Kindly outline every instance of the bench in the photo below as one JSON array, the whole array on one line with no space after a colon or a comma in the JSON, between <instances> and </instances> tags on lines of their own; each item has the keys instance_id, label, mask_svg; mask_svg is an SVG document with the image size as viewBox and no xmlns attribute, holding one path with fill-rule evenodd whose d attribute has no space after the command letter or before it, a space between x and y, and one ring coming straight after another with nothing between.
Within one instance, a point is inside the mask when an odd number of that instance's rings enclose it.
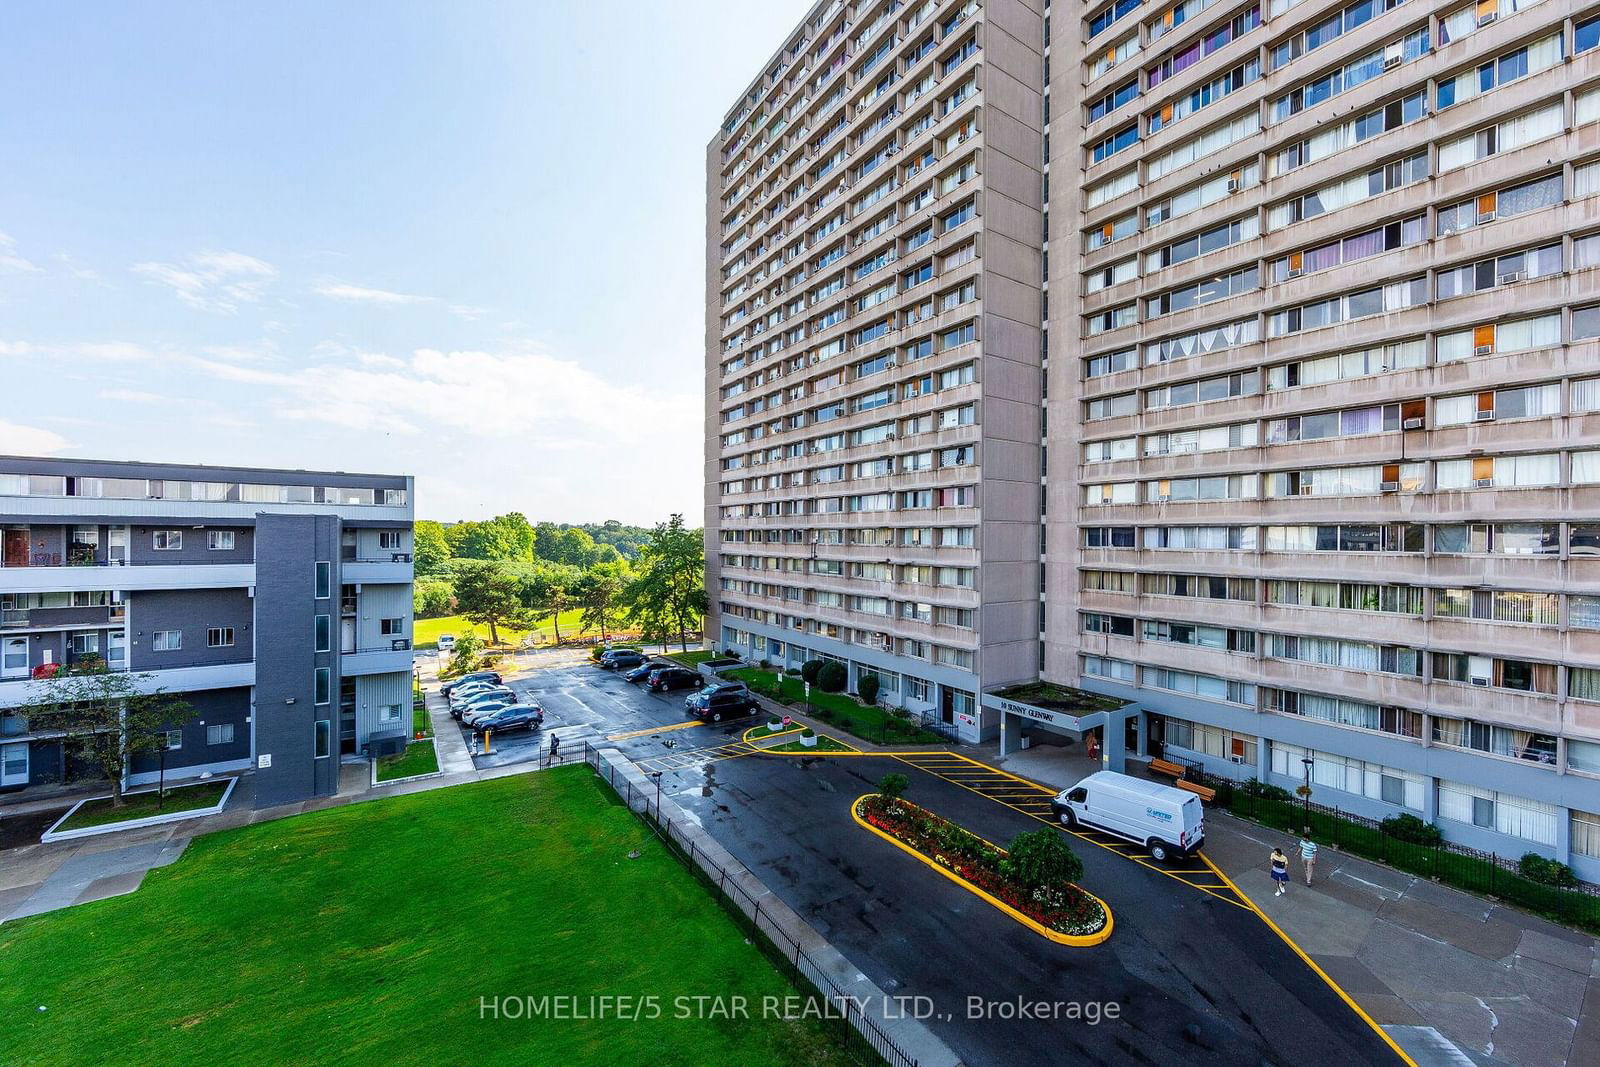
<instances>
[{"instance_id":1,"label":"bench","mask_svg":"<svg viewBox=\"0 0 1600 1067\"><path fill-rule=\"evenodd\" d=\"M1176 779L1182 779L1188 771L1184 766L1158 758L1152 758L1149 764L1150 771Z\"/></svg>"},{"instance_id":2,"label":"bench","mask_svg":"<svg viewBox=\"0 0 1600 1067\"><path fill-rule=\"evenodd\" d=\"M1202 802L1208 804L1214 802L1216 797L1216 790L1205 786L1182 779L1177 779L1174 784L1177 788L1191 792L1200 798Z\"/></svg>"}]
</instances>

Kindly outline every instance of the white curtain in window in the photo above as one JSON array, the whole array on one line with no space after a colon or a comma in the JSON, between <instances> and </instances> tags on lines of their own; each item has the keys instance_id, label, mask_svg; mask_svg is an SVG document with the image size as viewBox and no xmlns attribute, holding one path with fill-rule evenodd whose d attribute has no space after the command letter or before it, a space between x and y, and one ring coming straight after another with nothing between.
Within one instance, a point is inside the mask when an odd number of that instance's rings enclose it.
<instances>
[{"instance_id":1,"label":"white curtain in window","mask_svg":"<svg viewBox=\"0 0 1600 1067\"><path fill-rule=\"evenodd\" d=\"M1476 394L1469 394L1460 396L1441 398L1435 401L1435 420L1437 425L1444 426L1466 424L1474 420L1476 409ZM1461 335L1468 337L1470 342L1470 335Z\"/></svg>"},{"instance_id":2,"label":"white curtain in window","mask_svg":"<svg viewBox=\"0 0 1600 1067\"><path fill-rule=\"evenodd\" d=\"M1559 454L1552 453L1511 457L1512 476L1510 484L1521 487L1554 485L1559 479ZM1500 457L1496 462L1496 472L1497 480L1502 478L1507 464L1507 457Z\"/></svg>"},{"instance_id":3,"label":"white curtain in window","mask_svg":"<svg viewBox=\"0 0 1600 1067\"><path fill-rule=\"evenodd\" d=\"M1564 132L1564 104L1557 102L1501 123L1499 127L1498 150L1503 152ZM1594 91L1589 94L1593 99L1591 118L1600 117L1600 91ZM1578 122L1584 122L1584 96L1579 96L1578 101ZM1443 166L1443 148L1441 148L1441 170L1448 169Z\"/></svg>"},{"instance_id":4,"label":"white curtain in window","mask_svg":"<svg viewBox=\"0 0 1600 1067\"><path fill-rule=\"evenodd\" d=\"M1595 195L1600 192L1600 163L1592 163L1575 168L1573 194L1576 199ZM1600 92L1588 94L1600 99Z\"/></svg>"},{"instance_id":5,"label":"white curtain in window","mask_svg":"<svg viewBox=\"0 0 1600 1067\"><path fill-rule=\"evenodd\" d=\"M1464 166L1476 160L1475 135L1469 134L1441 143L1439 151L1439 169L1441 174Z\"/></svg>"},{"instance_id":6,"label":"white curtain in window","mask_svg":"<svg viewBox=\"0 0 1600 1067\"><path fill-rule=\"evenodd\" d=\"M1549 347L1560 343L1560 314L1552 314L1533 318L1523 319L1499 324L1496 334L1496 349L1500 352L1519 351L1543 347ZM1463 336L1470 337L1470 331Z\"/></svg>"},{"instance_id":7,"label":"white curtain in window","mask_svg":"<svg viewBox=\"0 0 1600 1067\"><path fill-rule=\"evenodd\" d=\"M1557 65L1563 60L1563 36L1560 32L1550 35L1528 46L1527 70L1530 75Z\"/></svg>"},{"instance_id":8,"label":"white curtain in window","mask_svg":"<svg viewBox=\"0 0 1600 1067\"><path fill-rule=\"evenodd\" d=\"M1572 452L1571 459L1571 476L1573 484L1593 484L1600 483L1600 451Z\"/></svg>"},{"instance_id":9,"label":"white curtain in window","mask_svg":"<svg viewBox=\"0 0 1600 1067\"><path fill-rule=\"evenodd\" d=\"M1574 381L1571 388L1571 408L1574 413L1600 410L1600 378L1593 378Z\"/></svg>"},{"instance_id":10,"label":"white curtain in window","mask_svg":"<svg viewBox=\"0 0 1600 1067\"><path fill-rule=\"evenodd\" d=\"M1495 803L1496 831L1521 839L1552 846L1556 843L1556 808L1530 799L1501 794L1497 794Z\"/></svg>"},{"instance_id":11,"label":"white curtain in window","mask_svg":"<svg viewBox=\"0 0 1600 1067\"><path fill-rule=\"evenodd\" d=\"M1571 850L1578 854L1593 857L1600 857L1600 815L1574 810L1571 814Z\"/></svg>"}]
</instances>

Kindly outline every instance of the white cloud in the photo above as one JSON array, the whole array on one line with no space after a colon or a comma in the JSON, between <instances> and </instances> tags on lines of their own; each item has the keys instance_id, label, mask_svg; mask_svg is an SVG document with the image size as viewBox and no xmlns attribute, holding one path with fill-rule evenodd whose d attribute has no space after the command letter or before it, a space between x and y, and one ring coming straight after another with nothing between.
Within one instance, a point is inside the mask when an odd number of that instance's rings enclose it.
<instances>
[{"instance_id":1,"label":"white cloud","mask_svg":"<svg viewBox=\"0 0 1600 1067\"><path fill-rule=\"evenodd\" d=\"M29 354L33 349L29 343L24 341L0 341L0 356L21 356Z\"/></svg>"},{"instance_id":2,"label":"white cloud","mask_svg":"<svg viewBox=\"0 0 1600 1067\"><path fill-rule=\"evenodd\" d=\"M189 256L180 264L145 262L134 264L131 269L134 274L171 289L180 301L203 310L231 313L237 310L240 304L258 302L265 287L279 273L271 264L246 254L232 251L205 251Z\"/></svg>"},{"instance_id":3,"label":"white cloud","mask_svg":"<svg viewBox=\"0 0 1600 1067\"><path fill-rule=\"evenodd\" d=\"M16 244L15 240L4 232L0 232L0 272L23 273L40 273L41 268L19 255L15 253Z\"/></svg>"},{"instance_id":4,"label":"white cloud","mask_svg":"<svg viewBox=\"0 0 1600 1067\"><path fill-rule=\"evenodd\" d=\"M313 292L328 298L345 302L390 305L425 303L434 301L431 297L407 294L337 282L327 281L315 285Z\"/></svg>"},{"instance_id":5,"label":"white cloud","mask_svg":"<svg viewBox=\"0 0 1600 1067\"><path fill-rule=\"evenodd\" d=\"M179 399L161 394L141 390L127 389L105 389L98 393L100 398L116 402L144 404L152 404L167 403Z\"/></svg>"},{"instance_id":6,"label":"white cloud","mask_svg":"<svg viewBox=\"0 0 1600 1067\"><path fill-rule=\"evenodd\" d=\"M66 440L52 431L17 424L0 420L0 454L27 455L46 455L58 452L68 447Z\"/></svg>"}]
</instances>

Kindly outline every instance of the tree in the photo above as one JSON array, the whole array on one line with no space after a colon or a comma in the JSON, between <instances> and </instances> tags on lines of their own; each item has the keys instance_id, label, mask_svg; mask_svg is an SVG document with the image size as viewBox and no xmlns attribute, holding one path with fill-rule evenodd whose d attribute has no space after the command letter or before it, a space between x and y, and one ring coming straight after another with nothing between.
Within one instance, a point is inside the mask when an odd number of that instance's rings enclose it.
<instances>
[{"instance_id":1,"label":"tree","mask_svg":"<svg viewBox=\"0 0 1600 1067\"><path fill-rule=\"evenodd\" d=\"M489 627L490 643L497 646L500 642L498 630L500 626L528 627L527 611L522 599L520 580L502 565L491 561L470 561L458 567L455 583L456 602L460 613L471 622Z\"/></svg>"},{"instance_id":2,"label":"tree","mask_svg":"<svg viewBox=\"0 0 1600 1067\"><path fill-rule=\"evenodd\" d=\"M437 618L447 616L451 614L454 597L452 584L448 581L420 579L414 583L414 615L419 618Z\"/></svg>"},{"instance_id":3,"label":"tree","mask_svg":"<svg viewBox=\"0 0 1600 1067\"><path fill-rule=\"evenodd\" d=\"M832 660L824 661L817 674L817 685L823 692L836 693L843 691L848 682L848 672L844 665Z\"/></svg>"},{"instance_id":4,"label":"tree","mask_svg":"<svg viewBox=\"0 0 1600 1067\"><path fill-rule=\"evenodd\" d=\"M470 631L458 637L446 673L457 675L477 670L484 647L482 639L475 633Z\"/></svg>"},{"instance_id":5,"label":"tree","mask_svg":"<svg viewBox=\"0 0 1600 1067\"><path fill-rule=\"evenodd\" d=\"M870 673L864 673L859 677L857 685L858 695L864 704L871 706L876 704L881 684L877 675Z\"/></svg>"},{"instance_id":6,"label":"tree","mask_svg":"<svg viewBox=\"0 0 1600 1067\"><path fill-rule=\"evenodd\" d=\"M41 682L40 698L19 709L32 731L61 731L72 754L94 767L111 782L113 808L124 807L123 778L135 756L160 750L166 743L166 731L179 728L195 716L186 701L149 686L152 675L108 671L102 664L66 669Z\"/></svg>"},{"instance_id":7,"label":"tree","mask_svg":"<svg viewBox=\"0 0 1600 1067\"><path fill-rule=\"evenodd\" d=\"M573 598L566 578L557 568L544 570L523 583L522 600L534 623L549 619L553 622L554 640L557 645L561 644L560 625L560 616L572 606Z\"/></svg>"},{"instance_id":8,"label":"tree","mask_svg":"<svg viewBox=\"0 0 1600 1067\"><path fill-rule=\"evenodd\" d=\"M909 780L906 775L898 773L890 773L882 777L878 784L878 792L889 802L900 798L909 786Z\"/></svg>"},{"instance_id":9,"label":"tree","mask_svg":"<svg viewBox=\"0 0 1600 1067\"><path fill-rule=\"evenodd\" d=\"M585 574L576 591L578 603L584 609L579 622L584 630L598 629L603 638L607 638L618 613L618 603L625 584L625 571L621 562L595 565Z\"/></svg>"},{"instance_id":10,"label":"tree","mask_svg":"<svg viewBox=\"0 0 1600 1067\"><path fill-rule=\"evenodd\" d=\"M1063 836L1055 829L1044 828L1017 834L1008 847L1007 874L1028 891L1058 886L1064 882L1073 882L1081 878L1083 871L1082 862L1067 844Z\"/></svg>"},{"instance_id":11,"label":"tree","mask_svg":"<svg viewBox=\"0 0 1600 1067\"><path fill-rule=\"evenodd\" d=\"M687 652L687 633L691 628L698 630L707 611L708 601L704 586L704 549L700 532L685 528L682 514L673 514L668 522L657 524L639 555L635 577L624 590L622 601L630 619L642 625L647 620L669 620L679 636L683 649Z\"/></svg>"},{"instance_id":12,"label":"tree","mask_svg":"<svg viewBox=\"0 0 1600 1067\"><path fill-rule=\"evenodd\" d=\"M512 512L488 520L461 522L451 529L458 532L454 555L462 558L514 562L528 562L535 558L536 536L534 529L522 513Z\"/></svg>"},{"instance_id":13,"label":"tree","mask_svg":"<svg viewBox=\"0 0 1600 1067\"><path fill-rule=\"evenodd\" d=\"M427 520L418 520L414 525L413 559L416 577L443 575L448 572L447 564L453 554L443 526L438 522Z\"/></svg>"}]
</instances>

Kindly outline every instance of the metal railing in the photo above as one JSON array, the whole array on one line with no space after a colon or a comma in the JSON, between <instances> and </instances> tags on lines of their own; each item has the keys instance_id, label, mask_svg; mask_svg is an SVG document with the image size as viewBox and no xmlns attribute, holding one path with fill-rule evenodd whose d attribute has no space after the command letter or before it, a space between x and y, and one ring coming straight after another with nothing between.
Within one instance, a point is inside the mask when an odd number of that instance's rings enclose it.
<instances>
[{"instance_id":1,"label":"metal railing","mask_svg":"<svg viewBox=\"0 0 1600 1067\"><path fill-rule=\"evenodd\" d=\"M385 644L341 649L341 654L348 655L383 652L411 650L411 640L406 638L394 638Z\"/></svg>"},{"instance_id":2,"label":"metal railing","mask_svg":"<svg viewBox=\"0 0 1600 1067\"><path fill-rule=\"evenodd\" d=\"M749 895L726 870L707 857L684 831L683 824L661 816L658 793L635 788L626 778L619 784L613 764L600 760L598 751L587 740L582 747L583 758L648 826L677 860L707 888L712 890L719 904L732 913L736 922L746 923L750 939L801 994L828 1002L817 1012L823 1025L830 1025L850 1053L870 1055L895 1067L916 1067L917 1061L897 1046L884 1030L804 952L800 945L768 916L763 920L761 901Z\"/></svg>"}]
</instances>

